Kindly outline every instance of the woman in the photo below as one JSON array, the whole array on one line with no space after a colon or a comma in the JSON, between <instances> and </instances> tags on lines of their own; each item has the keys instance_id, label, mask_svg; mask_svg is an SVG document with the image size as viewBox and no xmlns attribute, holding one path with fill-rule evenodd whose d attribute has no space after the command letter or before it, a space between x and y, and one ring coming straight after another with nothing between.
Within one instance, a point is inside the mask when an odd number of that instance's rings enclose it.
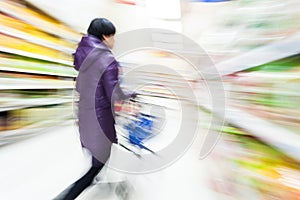
<instances>
[{"instance_id":1,"label":"woman","mask_svg":"<svg viewBox=\"0 0 300 200\"><path fill-rule=\"evenodd\" d=\"M97 18L92 21L88 29L88 35L83 37L75 53L74 60L75 69L79 71L78 77L76 79L76 90L80 93L80 98L78 106L78 117L80 138L82 147L88 149L92 156L92 165L89 171L81 178L72 185L65 193L64 197L59 199L69 200L73 200L86 188L91 184L94 178L102 168L110 155L112 143L117 143L117 138L114 125L115 123L113 115L113 104L114 100L123 100L135 95L123 93L118 83L118 71L119 65L112 54L111 50L114 45L114 35L116 30L114 25L109 20L102 18Z\"/></svg>"}]
</instances>

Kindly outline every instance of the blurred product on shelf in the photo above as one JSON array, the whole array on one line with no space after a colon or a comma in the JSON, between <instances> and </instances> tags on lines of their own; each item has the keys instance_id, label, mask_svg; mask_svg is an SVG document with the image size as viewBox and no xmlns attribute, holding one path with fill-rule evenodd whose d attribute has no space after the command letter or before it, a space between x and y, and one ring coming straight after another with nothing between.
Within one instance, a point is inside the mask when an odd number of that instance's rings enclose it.
<instances>
[{"instance_id":1,"label":"blurred product on shelf","mask_svg":"<svg viewBox=\"0 0 300 200\"><path fill-rule=\"evenodd\" d=\"M80 38L81 38L80 34L53 18L47 15L36 8L34 6L23 0L20 1L16 0L6 0L0 2L0 6L1 12L23 21L27 23L28 24L32 25L45 32L67 40L72 41L79 42Z\"/></svg>"},{"instance_id":2,"label":"blurred product on shelf","mask_svg":"<svg viewBox=\"0 0 300 200\"><path fill-rule=\"evenodd\" d=\"M56 126L60 123L70 120L73 116L73 104L78 98L73 95L74 79L78 73L73 69L72 59L72 55L81 35L52 17L49 16L26 1L12 0L0 1L0 95L0 145L14 142L27 137L42 133L45 128Z\"/></svg>"},{"instance_id":3,"label":"blurred product on shelf","mask_svg":"<svg viewBox=\"0 0 300 200\"><path fill-rule=\"evenodd\" d=\"M45 61L32 58L30 58L22 56L4 53L0 53L0 70L5 71L19 72L37 74L54 75L68 77L76 77L77 73L74 69L67 65L64 65Z\"/></svg>"},{"instance_id":4,"label":"blurred product on shelf","mask_svg":"<svg viewBox=\"0 0 300 200\"><path fill-rule=\"evenodd\" d=\"M5 49L8 53L13 53L17 51L18 52L26 52L26 54L31 53L34 57L36 54L36 58L41 58L46 60L55 61L54 59L65 61L72 61L72 59L71 55L68 55L59 51L42 46L27 42L23 40L13 37L2 34L0 34L0 44L1 48L0 50L5 51Z\"/></svg>"},{"instance_id":5,"label":"blurred product on shelf","mask_svg":"<svg viewBox=\"0 0 300 200\"><path fill-rule=\"evenodd\" d=\"M281 125L300 134L300 113L298 108L300 105L300 100L299 102L300 94L298 89L300 86L300 55L294 56L255 67L249 69L224 78L225 82L224 82L229 94L229 104L250 113Z\"/></svg>"},{"instance_id":6,"label":"blurred product on shelf","mask_svg":"<svg viewBox=\"0 0 300 200\"><path fill-rule=\"evenodd\" d=\"M223 61L228 58L236 56L258 47L269 44L287 37L299 32L300 25L298 23L300 15L297 9L300 5L298 0L291 0L287 1L277 0L272 1L268 0L255 0L251 1L247 0L241 0L237 1L230 1L226 4L227 6L219 10L216 17L216 21L215 25L205 32L200 40L202 44L208 53L217 62Z\"/></svg>"},{"instance_id":7,"label":"blurred product on shelf","mask_svg":"<svg viewBox=\"0 0 300 200\"><path fill-rule=\"evenodd\" d=\"M223 172L210 171L213 175L211 181L211 185L217 192L221 192L236 198L237 199L286 199L291 200L300 199L300 186L299 182L300 174L300 163L292 159L273 147L267 144L262 142L245 131L229 125L226 125L222 131L222 139L213 154L213 161L214 165L219 165Z\"/></svg>"},{"instance_id":8,"label":"blurred product on shelf","mask_svg":"<svg viewBox=\"0 0 300 200\"><path fill-rule=\"evenodd\" d=\"M53 77L49 76L35 75L21 74L9 73L5 72L7 73L0 73L0 90L13 89L57 89L61 88L66 89L70 89L74 88L74 83L73 79L67 80L61 80L58 78Z\"/></svg>"},{"instance_id":9,"label":"blurred product on shelf","mask_svg":"<svg viewBox=\"0 0 300 200\"><path fill-rule=\"evenodd\" d=\"M0 51L4 52L48 61L72 66L72 54L81 36L80 34L72 30L60 22L38 10L30 4L25 1L1 1L0 4L1 17L0 24Z\"/></svg>"},{"instance_id":10,"label":"blurred product on shelf","mask_svg":"<svg viewBox=\"0 0 300 200\"><path fill-rule=\"evenodd\" d=\"M73 95L71 90L57 90L51 89L53 90L4 90L0 92L1 96L0 101L0 112L17 109L29 107L48 105L53 105L62 103L66 103L76 101L76 99Z\"/></svg>"},{"instance_id":11,"label":"blurred product on shelf","mask_svg":"<svg viewBox=\"0 0 300 200\"><path fill-rule=\"evenodd\" d=\"M68 121L73 118L73 113L72 104L68 103L62 104L57 104L45 106L26 108L22 109L17 109L6 111L0 112L0 146L3 145L15 142L19 140L43 133L43 131L49 128L54 127L60 124Z\"/></svg>"},{"instance_id":12,"label":"blurred product on shelf","mask_svg":"<svg viewBox=\"0 0 300 200\"><path fill-rule=\"evenodd\" d=\"M63 104L59 105L54 105L35 107L22 109L12 110L7 112L8 116L6 124L7 124L6 128L2 127L7 130L19 129L20 128L36 123L47 121L50 123L48 124L62 122L59 120L64 120L71 117L72 115L72 107L68 104ZM66 115L62 117L61 113L66 113ZM43 124L44 127L47 124Z\"/></svg>"},{"instance_id":13,"label":"blurred product on shelf","mask_svg":"<svg viewBox=\"0 0 300 200\"><path fill-rule=\"evenodd\" d=\"M0 13L1 19L0 17L0 22L1 32L7 35L9 35L22 39L29 41L33 43L40 44L48 47L67 52L68 53L72 53L74 48L75 48L75 44L69 41L63 40L60 38L52 35L48 33L42 31L35 27L20 20L4 14Z\"/></svg>"},{"instance_id":14,"label":"blurred product on shelf","mask_svg":"<svg viewBox=\"0 0 300 200\"><path fill-rule=\"evenodd\" d=\"M212 167L211 186L218 192L226 194L237 199L300 199L300 186L299 182L300 172L300 166L298 154L300 129L299 122L300 113L297 108L299 107L299 82L300 78L299 70L300 56L291 54L289 57L255 66L248 65L235 68L235 73L229 74L223 78L224 82L224 87L227 93L227 115L225 119L227 123L222 130L214 130L222 132L222 136L213 154L212 164L219 167ZM206 117L208 120L211 115L208 112ZM205 127L210 128L207 120ZM208 106L207 112L213 111Z\"/></svg>"}]
</instances>

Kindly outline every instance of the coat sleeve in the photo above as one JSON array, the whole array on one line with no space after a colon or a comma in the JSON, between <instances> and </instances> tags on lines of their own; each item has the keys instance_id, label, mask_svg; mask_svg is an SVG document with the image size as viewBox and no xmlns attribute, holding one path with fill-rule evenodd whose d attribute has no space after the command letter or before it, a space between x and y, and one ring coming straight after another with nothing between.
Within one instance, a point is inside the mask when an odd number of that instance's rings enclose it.
<instances>
[{"instance_id":1,"label":"coat sleeve","mask_svg":"<svg viewBox=\"0 0 300 200\"><path fill-rule=\"evenodd\" d=\"M103 74L104 88L106 96L108 97L111 102L117 100L124 100L130 98L132 95L132 93L125 93L121 88L119 83L118 70L119 65L117 61L113 61L107 68Z\"/></svg>"}]
</instances>

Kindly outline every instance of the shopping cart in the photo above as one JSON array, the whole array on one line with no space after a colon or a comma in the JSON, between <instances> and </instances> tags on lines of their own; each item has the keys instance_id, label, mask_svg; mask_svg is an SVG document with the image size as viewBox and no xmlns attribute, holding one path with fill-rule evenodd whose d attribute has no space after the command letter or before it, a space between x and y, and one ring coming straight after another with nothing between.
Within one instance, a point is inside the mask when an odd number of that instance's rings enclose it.
<instances>
[{"instance_id":1,"label":"shopping cart","mask_svg":"<svg viewBox=\"0 0 300 200\"><path fill-rule=\"evenodd\" d=\"M129 123L123 126L128 132L128 137L129 143L138 147L141 149L144 149L152 153L154 153L151 149L147 148L144 144L144 141L148 140L156 135L154 134L153 133L153 128L155 116L150 115L142 113L140 113L135 117L137 118L133 120Z\"/></svg>"},{"instance_id":2,"label":"shopping cart","mask_svg":"<svg viewBox=\"0 0 300 200\"><path fill-rule=\"evenodd\" d=\"M122 117L122 120L119 120L119 125L123 131L122 130L123 134L118 134L126 140L127 145L120 143L122 147L133 153L140 158L140 155L129 147L130 146L136 147L141 150L145 150L154 154L156 153L146 146L145 142L157 135L155 129L156 129L155 125L159 117L143 112L146 110L145 107L150 106L140 101L132 100L126 105L132 108L126 110L130 110L133 112L118 113L118 115Z\"/></svg>"}]
</instances>

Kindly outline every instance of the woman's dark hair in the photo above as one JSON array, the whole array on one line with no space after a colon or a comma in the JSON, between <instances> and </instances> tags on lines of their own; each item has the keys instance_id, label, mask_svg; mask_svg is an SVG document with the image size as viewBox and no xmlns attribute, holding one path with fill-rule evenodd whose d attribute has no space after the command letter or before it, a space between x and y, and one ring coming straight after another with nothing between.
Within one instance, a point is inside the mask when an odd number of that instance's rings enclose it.
<instances>
[{"instance_id":1,"label":"woman's dark hair","mask_svg":"<svg viewBox=\"0 0 300 200\"><path fill-rule=\"evenodd\" d=\"M115 34L116 30L115 26L107 19L103 18L97 18L93 20L92 20L87 31L89 35L91 35L95 36L101 40L103 40L103 35L107 36Z\"/></svg>"}]
</instances>

